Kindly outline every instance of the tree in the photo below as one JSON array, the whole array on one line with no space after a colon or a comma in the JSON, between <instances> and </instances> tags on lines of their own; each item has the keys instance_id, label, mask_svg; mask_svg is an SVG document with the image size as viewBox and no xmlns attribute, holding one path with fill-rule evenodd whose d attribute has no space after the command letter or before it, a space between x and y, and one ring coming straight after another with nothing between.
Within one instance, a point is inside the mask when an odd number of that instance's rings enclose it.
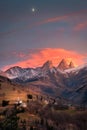
<instances>
[{"instance_id":1,"label":"tree","mask_svg":"<svg viewBox=\"0 0 87 130\"><path fill-rule=\"evenodd\" d=\"M32 99L33 98L31 94L28 94L27 97L28 99Z\"/></svg>"},{"instance_id":2,"label":"tree","mask_svg":"<svg viewBox=\"0 0 87 130\"><path fill-rule=\"evenodd\" d=\"M5 100L2 101L2 106L4 107L8 105L9 105L9 101Z\"/></svg>"},{"instance_id":3,"label":"tree","mask_svg":"<svg viewBox=\"0 0 87 130\"><path fill-rule=\"evenodd\" d=\"M41 118L41 123L42 127L44 124L44 120L45 119Z\"/></svg>"},{"instance_id":4,"label":"tree","mask_svg":"<svg viewBox=\"0 0 87 130\"><path fill-rule=\"evenodd\" d=\"M33 130L33 126L30 126L30 130Z\"/></svg>"},{"instance_id":5,"label":"tree","mask_svg":"<svg viewBox=\"0 0 87 130\"><path fill-rule=\"evenodd\" d=\"M1 129L2 127L2 130L18 130L18 123L19 117L17 117L17 113L15 109L15 108L11 110L7 110L5 113L5 115L6 115L4 120L0 126Z\"/></svg>"},{"instance_id":6,"label":"tree","mask_svg":"<svg viewBox=\"0 0 87 130\"><path fill-rule=\"evenodd\" d=\"M2 89L1 84L0 85L0 89Z\"/></svg>"},{"instance_id":7,"label":"tree","mask_svg":"<svg viewBox=\"0 0 87 130\"><path fill-rule=\"evenodd\" d=\"M22 129L25 130L26 130L26 120L24 119L25 120L21 120L22 125Z\"/></svg>"}]
</instances>

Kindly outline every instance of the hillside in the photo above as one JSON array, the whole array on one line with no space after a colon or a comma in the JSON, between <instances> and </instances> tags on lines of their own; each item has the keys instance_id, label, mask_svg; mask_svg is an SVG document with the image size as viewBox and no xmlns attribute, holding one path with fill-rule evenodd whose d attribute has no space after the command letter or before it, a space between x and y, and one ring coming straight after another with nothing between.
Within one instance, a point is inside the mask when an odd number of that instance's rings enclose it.
<instances>
[{"instance_id":1,"label":"hillside","mask_svg":"<svg viewBox=\"0 0 87 130\"><path fill-rule=\"evenodd\" d=\"M12 84L14 83L10 82L12 81L7 78L2 76L0 76L0 102L3 100L10 100L11 103L11 101L14 102L19 98L23 100L27 99L26 98L26 91L23 90L20 86L21 85Z\"/></svg>"},{"instance_id":2,"label":"hillside","mask_svg":"<svg viewBox=\"0 0 87 130\"><path fill-rule=\"evenodd\" d=\"M57 67L54 67L51 61L48 61L44 63L41 67L31 68L23 68L16 66L11 68L4 72L8 77L12 83L14 83L17 89L21 89L19 90L22 91L22 89L26 92L30 91L34 93L37 93L41 95L47 95L51 96L55 98L59 98L59 99L67 101L65 102L69 102L72 104L82 104L87 105L87 95L86 97L87 91L87 65L82 66L75 68L72 61L69 63L65 62L67 61L63 59L59 64ZM18 92L15 91L15 93L19 94L18 93ZM10 92L9 95L11 95Z\"/></svg>"}]
</instances>

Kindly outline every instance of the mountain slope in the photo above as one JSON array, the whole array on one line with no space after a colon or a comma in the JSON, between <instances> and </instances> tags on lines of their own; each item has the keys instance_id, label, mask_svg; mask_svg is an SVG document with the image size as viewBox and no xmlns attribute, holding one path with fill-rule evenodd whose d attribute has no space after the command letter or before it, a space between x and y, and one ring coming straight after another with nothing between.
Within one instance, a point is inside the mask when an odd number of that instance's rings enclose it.
<instances>
[{"instance_id":1,"label":"mountain slope","mask_svg":"<svg viewBox=\"0 0 87 130\"><path fill-rule=\"evenodd\" d=\"M87 64L83 66L75 68L74 67L73 62L70 62L68 65L64 59L59 63L59 64L57 68L53 66L53 65L51 61L47 61L42 67L32 68L26 68L14 67L6 71L6 75L7 73L11 76L11 78L13 77L12 81L19 84L24 85L26 87L30 88L35 91L51 95L55 97L59 96L66 99L66 100L70 100L70 102L78 104L87 104L87 98L86 93L87 95Z\"/></svg>"},{"instance_id":2,"label":"mountain slope","mask_svg":"<svg viewBox=\"0 0 87 130\"><path fill-rule=\"evenodd\" d=\"M9 100L11 104L11 102L14 103L19 97L19 99L24 100L26 99L26 91L24 91L20 85L14 84L13 85L12 81L5 77L1 76L0 77L0 105L3 99L4 100Z\"/></svg>"},{"instance_id":3,"label":"mountain slope","mask_svg":"<svg viewBox=\"0 0 87 130\"><path fill-rule=\"evenodd\" d=\"M71 91L65 91L65 89L62 95L66 97L67 98L69 98L72 103L81 104L87 104L87 95L86 97L87 91L87 65L82 67L77 67L77 70L76 68L74 69L66 70L66 72L68 76L68 78L64 79L64 82L70 90Z\"/></svg>"}]
</instances>

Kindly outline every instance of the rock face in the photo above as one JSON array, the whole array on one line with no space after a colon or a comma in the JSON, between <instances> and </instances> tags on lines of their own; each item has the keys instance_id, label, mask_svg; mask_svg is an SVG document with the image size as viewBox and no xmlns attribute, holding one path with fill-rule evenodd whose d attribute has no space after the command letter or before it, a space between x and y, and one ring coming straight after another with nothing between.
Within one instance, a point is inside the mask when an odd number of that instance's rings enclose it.
<instances>
[{"instance_id":1,"label":"rock face","mask_svg":"<svg viewBox=\"0 0 87 130\"><path fill-rule=\"evenodd\" d=\"M59 64L57 68L63 71L64 70L69 68L69 66L66 61L67 60L63 59L62 60Z\"/></svg>"},{"instance_id":2,"label":"rock face","mask_svg":"<svg viewBox=\"0 0 87 130\"><path fill-rule=\"evenodd\" d=\"M69 65L69 68L74 68L75 67L73 62L71 61Z\"/></svg>"},{"instance_id":3,"label":"rock face","mask_svg":"<svg viewBox=\"0 0 87 130\"><path fill-rule=\"evenodd\" d=\"M47 70L52 68L53 66L52 61L48 61L44 63L42 67L43 70Z\"/></svg>"},{"instance_id":4,"label":"rock face","mask_svg":"<svg viewBox=\"0 0 87 130\"><path fill-rule=\"evenodd\" d=\"M57 68L63 71L67 69L74 68L75 67L73 62L72 61L69 63L66 61L68 60L62 59Z\"/></svg>"}]
</instances>

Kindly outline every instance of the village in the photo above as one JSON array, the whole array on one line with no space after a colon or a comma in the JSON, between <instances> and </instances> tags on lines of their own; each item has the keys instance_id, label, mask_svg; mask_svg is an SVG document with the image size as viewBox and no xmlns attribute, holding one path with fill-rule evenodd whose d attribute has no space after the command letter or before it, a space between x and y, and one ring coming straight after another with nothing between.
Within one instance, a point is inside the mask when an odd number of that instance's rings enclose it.
<instances>
[{"instance_id":1,"label":"village","mask_svg":"<svg viewBox=\"0 0 87 130\"><path fill-rule=\"evenodd\" d=\"M61 101L57 98L56 99L45 95L46 96L37 95L27 94L26 99L26 101L21 100L18 96L17 98L18 99L14 101L13 104L10 104L10 101L3 100L1 105L0 108L0 130L4 130L3 129L4 126L5 130L25 130L58 130L58 125L60 129L59 130L63 130L64 127L65 129L66 130L71 130L72 127L72 130L77 130L76 125L71 124L73 123L68 122L68 124L61 126L62 119L62 114L66 115L65 116L65 121L66 123L66 118L69 118L69 114L72 115L72 114L77 112L78 111L82 112L86 111L86 108L83 106L72 106L71 104L67 104L63 101L59 102ZM59 120L60 124L60 125L58 124L57 120ZM53 113L53 117L52 115ZM60 116L61 118L59 118Z\"/></svg>"}]
</instances>

